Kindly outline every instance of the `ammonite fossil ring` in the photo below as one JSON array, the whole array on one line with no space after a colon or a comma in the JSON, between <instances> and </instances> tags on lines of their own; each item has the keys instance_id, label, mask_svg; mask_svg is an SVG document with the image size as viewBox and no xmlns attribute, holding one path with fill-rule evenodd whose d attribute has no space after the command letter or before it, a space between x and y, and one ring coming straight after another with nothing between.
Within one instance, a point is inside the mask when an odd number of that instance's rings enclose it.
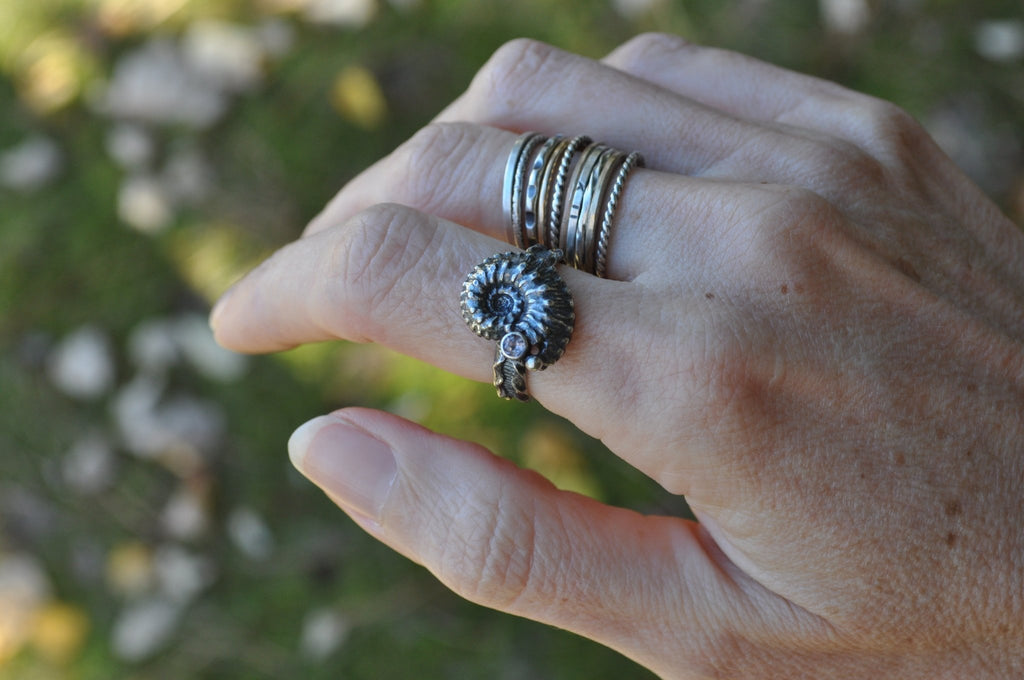
<instances>
[{"instance_id":1,"label":"ammonite fossil ring","mask_svg":"<svg viewBox=\"0 0 1024 680\"><path fill-rule=\"evenodd\" d=\"M572 295L554 266L564 257L560 250L550 250L536 244L526 250L501 253L487 258L470 272L463 285L460 302L463 319L475 334L497 342L494 367L494 384L500 397L528 401L526 370L543 370L561 357L572 335L575 317Z\"/></svg>"}]
</instances>

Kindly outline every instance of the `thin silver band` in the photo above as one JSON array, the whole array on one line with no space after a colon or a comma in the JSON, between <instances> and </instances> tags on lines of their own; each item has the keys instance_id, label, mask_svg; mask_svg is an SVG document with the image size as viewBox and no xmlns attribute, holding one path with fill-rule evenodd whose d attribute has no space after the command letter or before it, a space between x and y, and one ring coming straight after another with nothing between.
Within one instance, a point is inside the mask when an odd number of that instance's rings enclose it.
<instances>
[{"instance_id":1,"label":"thin silver band","mask_svg":"<svg viewBox=\"0 0 1024 680\"><path fill-rule=\"evenodd\" d=\"M564 252L564 262L575 268L603 277L607 276L608 248L616 210L630 172L645 162L638 152L626 153L604 144L596 143L584 135L567 138L560 135L549 137L533 131L517 136L507 160L503 177L502 200L507 240L522 249L537 246Z\"/></svg>"},{"instance_id":2,"label":"thin silver band","mask_svg":"<svg viewBox=\"0 0 1024 680\"><path fill-rule=\"evenodd\" d=\"M526 178L526 170L534 152L538 146L544 142L545 138L538 134L526 141L524 145L518 161L513 184L513 191L511 211L513 236L515 245L522 249L528 247L523 229L523 213Z\"/></svg>"},{"instance_id":3,"label":"thin silver band","mask_svg":"<svg viewBox=\"0 0 1024 680\"><path fill-rule=\"evenodd\" d=\"M599 218L608 190L613 173L625 159L626 154L614 149L610 149L599 157L592 172L583 200L581 216L578 226L578 240L580 245L576 255L579 269L594 274L595 258L595 249Z\"/></svg>"},{"instance_id":4,"label":"thin silver band","mask_svg":"<svg viewBox=\"0 0 1024 680\"><path fill-rule=\"evenodd\" d=\"M580 135L571 139L559 160L551 196L548 223L547 247L552 248L558 248L561 241L561 227L564 205L566 185L570 168L578 152L592 143L592 139L584 135Z\"/></svg>"},{"instance_id":5,"label":"thin silver band","mask_svg":"<svg viewBox=\"0 0 1024 680\"><path fill-rule=\"evenodd\" d=\"M502 202L506 227L506 240L511 243L517 243L518 217L516 189L519 165L528 145L542 138L539 133L527 132L517 138L509 155L503 179L503 187Z\"/></svg>"},{"instance_id":6,"label":"thin silver band","mask_svg":"<svg viewBox=\"0 0 1024 680\"><path fill-rule=\"evenodd\" d=\"M538 198L537 225L537 238L540 245L548 248L557 247L557 242L552 244L549 238L551 206L557 169L560 165L561 159L572 140L562 136L552 149L544 169L541 181Z\"/></svg>"},{"instance_id":7,"label":"thin silver band","mask_svg":"<svg viewBox=\"0 0 1024 680\"><path fill-rule=\"evenodd\" d=\"M609 238L616 208L624 187L627 176L636 167L643 167L644 159L640 153L634 151L628 155L619 168L605 204L605 209L598 230L595 254L594 272L598 277L605 278L608 255Z\"/></svg>"},{"instance_id":8,"label":"thin silver band","mask_svg":"<svg viewBox=\"0 0 1024 680\"><path fill-rule=\"evenodd\" d=\"M521 228L526 246L537 244L540 240L539 232L541 217L545 210L541 188L544 174L549 165L553 149L562 139L562 135L557 135L543 142L529 166L529 172L525 190L523 214L523 223Z\"/></svg>"},{"instance_id":9,"label":"thin silver band","mask_svg":"<svg viewBox=\"0 0 1024 680\"><path fill-rule=\"evenodd\" d=\"M600 158L611 147L601 144L593 144L584 150L578 163L574 168L568 185L569 197L567 205L568 211L565 217L565 223L560 238L560 247L565 253L565 262L578 269L582 263L580 223L582 215L584 197L587 191L594 168Z\"/></svg>"}]
</instances>

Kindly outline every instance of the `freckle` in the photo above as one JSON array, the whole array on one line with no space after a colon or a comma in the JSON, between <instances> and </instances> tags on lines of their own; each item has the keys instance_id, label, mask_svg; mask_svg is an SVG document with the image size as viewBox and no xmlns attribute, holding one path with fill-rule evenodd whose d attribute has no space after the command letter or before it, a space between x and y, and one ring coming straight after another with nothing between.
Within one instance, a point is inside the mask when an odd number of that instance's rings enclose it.
<instances>
[{"instance_id":1,"label":"freckle","mask_svg":"<svg viewBox=\"0 0 1024 680\"><path fill-rule=\"evenodd\" d=\"M710 300L715 298L715 296L714 294L710 292L706 292L705 294L705 298Z\"/></svg>"},{"instance_id":2,"label":"freckle","mask_svg":"<svg viewBox=\"0 0 1024 680\"><path fill-rule=\"evenodd\" d=\"M784 284L782 284L780 288L780 292L784 295L788 294L789 290L788 285Z\"/></svg>"},{"instance_id":3,"label":"freckle","mask_svg":"<svg viewBox=\"0 0 1024 680\"><path fill-rule=\"evenodd\" d=\"M973 450L969 449L965 452L965 457L968 458L972 458L973 456Z\"/></svg>"},{"instance_id":4,"label":"freckle","mask_svg":"<svg viewBox=\"0 0 1024 680\"><path fill-rule=\"evenodd\" d=\"M969 393L973 393L977 392L978 388L977 384L973 383L969 383L965 386L965 390Z\"/></svg>"},{"instance_id":5,"label":"freckle","mask_svg":"<svg viewBox=\"0 0 1024 680\"><path fill-rule=\"evenodd\" d=\"M896 453L894 457L894 462L898 465L905 465L905 457L903 453Z\"/></svg>"},{"instance_id":6,"label":"freckle","mask_svg":"<svg viewBox=\"0 0 1024 680\"><path fill-rule=\"evenodd\" d=\"M953 532L949 532L945 538L945 542L947 546L952 547L954 546L957 540L957 535Z\"/></svg>"},{"instance_id":7,"label":"freckle","mask_svg":"<svg viewBox=\"0 0 1024 680\"><path fill-rule=\"evenodd\" d=\"M943 440L948 439L948 434L946 430L942 427L938 427L935 432L938 439Z\"/></svg>"},{"instance_id":8,"label":"freckle","mask_svg":"<svg viewBox=\"0 0 1024 680\"><path fill-rule=\"evenodd\" d=\"M900 257L895 262L896 268L903 274L915 282L920 284L922 278L910 262L904 258Z\"/></svg>"},{"instance_id":9,"label":"freckle","mask_svg":"<svg viewBox=\"0 0 1024 680\"><path fill-rule=\"evenodd\" d=\"M963 510L960 501L955 499L946 502L944 505L945 514L948 516L957 516L961 514Z\"/></svg>"}]
</instances>

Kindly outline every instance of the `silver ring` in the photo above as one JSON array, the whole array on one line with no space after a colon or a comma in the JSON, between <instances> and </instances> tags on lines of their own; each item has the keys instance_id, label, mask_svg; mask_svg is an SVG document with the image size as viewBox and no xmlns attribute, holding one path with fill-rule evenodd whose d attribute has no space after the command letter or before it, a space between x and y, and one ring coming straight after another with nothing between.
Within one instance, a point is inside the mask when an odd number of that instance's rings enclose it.
<instances>
[{"instance_id":1,"label":"silver ring","mask_svg":"<svg viewBox=\"0 0 1024 680\"><path fill-rule=\"evenodd\" d=\"M558 247L560 241L561 225L566 184L570 168L574 159L579 151L591 144L592 140L588 136L580 135L571 139L558 160L558 165L552 189L548 219L548 232L547 245L552 248Z\"/></svg>"},{"instance_id":2,"label":"silver ring","mask_svg":"<svg viewBox=\"0 0 1024 680\"><path fill-rule=\"evenodd\" d=\"M501 398L529 401L526 381L526 371L542 370L554 363L562 356L572 335L575 318L573 299L564 281L555 268L562 256L560 250L548 250L537 244L525 250L501 253L487 258L470 272L463 284L460 299L462 318L472 331L481 337L496 342L492 382Z\"/></svg>"},{"instance_id":3,"label":"silver ring","mask_svg":"<svg viewBox=\"0 0 1024 680\"><path fill-rule=\"evenodd\" d=\"M521 196L517 195L517 188L521 189L521 181L520 166L523 156L528 155L528 148L536 145L543 137L538 133L528 132L521 135L514 144L508 159L503 179L503 194L502 199L506 225L506 239L520 247L521 237L518 229L519 209Z\"/></svg>"},{"instance_id":4,"label":"silver ring","mask_svg":"<svg viewBox=\"0 0 1024 680\"><path fill-rule=\"evenodd\" d=\"M614 214L628 175L635 166L643 167L644 159L640 153L634 151L628 155L620 166L605 203L605 210L598 228L595 255L594 271L595 275L602 278L606 278L607 257L609 240Z\"/></svg>"},{"instance_id":5,"label":"silver ring","mask_svg":"<svg viewBox=\"0 0 1024 680\"><path fill-rule=\"evenodd\" d=\"M524 235L524 241L528 244L541 243L539 230L541 219L541 214L545 212L544 197L541 192L543 178L550 164L549 162L553 149L563 139L560 134L542 143L533 160L529 165L529 172L525 190L523 214L523 223L520 230Z\"/></svg>"},{"instance_id":6,"label":"silver ring","mask_svg":"<svg viewBox=\"0 0 1024 680\"><path fill-rule=\"evenodd\" d=\"M569 195L564 223L560 237L560 247L565 253L566 264L581 270L583 261L582 244L582 235L580 227L584 202L592 173L599 160L611 148L601 144L593 144L584 150L579 161L573 170L568 187Z\"/></svg>"},{"instance_id":7,"label":"silver ring","mask_svg":"<svg viewBox=\"0 0 1024 680\"><path fill-rule=\"evenodd\" d=\"M578 246L577 254L578 268L584 271L594 273L596 236L598 225L598 212L602 206L602 200L606 197L612 174L625 158L626 154L610 148L598 158L592 171L583 198L581 217L577 224L578 234L577 238Z\"/></svg>"},{"instance_id":8,"label":"silver ring","mask_svg":"<svg viewBox=\"0 0 1024 680\"><path fill-rule=\"evenodd\" d=\"M602 277L606 275L610 235L616 207L623 191L628 174L644 161L638 152L627 154L604 144L594 143L589 137L581 135L567 139L559 135L549 138L537 132L526 132L516 139L506 163L502 199L506 223L506 239L523 250L537 244L564 252L564 262L573 267Z\"/></svg>"}]
</instances>

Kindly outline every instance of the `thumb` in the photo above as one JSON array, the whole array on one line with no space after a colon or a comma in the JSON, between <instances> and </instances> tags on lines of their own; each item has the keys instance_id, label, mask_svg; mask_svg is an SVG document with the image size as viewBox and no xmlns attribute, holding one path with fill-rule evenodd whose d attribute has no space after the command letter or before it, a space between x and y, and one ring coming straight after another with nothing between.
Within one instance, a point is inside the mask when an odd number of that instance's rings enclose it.
<instances>
[{"instance_id":1,"label":"thumb","mask_svg":"<svg viewBox=\"0 0 1024 680\"><path fill-rule=\"evenodd\" d=\"M475 445L443 437L390 414L363 409L348 409L314 419L298 429L288 443L293 463L368 531L393 548L426 567L456 593L480 604L565 628L608 645L660 673L705 662L719 645L735 646L737 638L748 637L735 628L755 619L750 587L697 524L676 518L649 517L555 488L540 475L519 468Z\"/></svg>"}]
</instances>

